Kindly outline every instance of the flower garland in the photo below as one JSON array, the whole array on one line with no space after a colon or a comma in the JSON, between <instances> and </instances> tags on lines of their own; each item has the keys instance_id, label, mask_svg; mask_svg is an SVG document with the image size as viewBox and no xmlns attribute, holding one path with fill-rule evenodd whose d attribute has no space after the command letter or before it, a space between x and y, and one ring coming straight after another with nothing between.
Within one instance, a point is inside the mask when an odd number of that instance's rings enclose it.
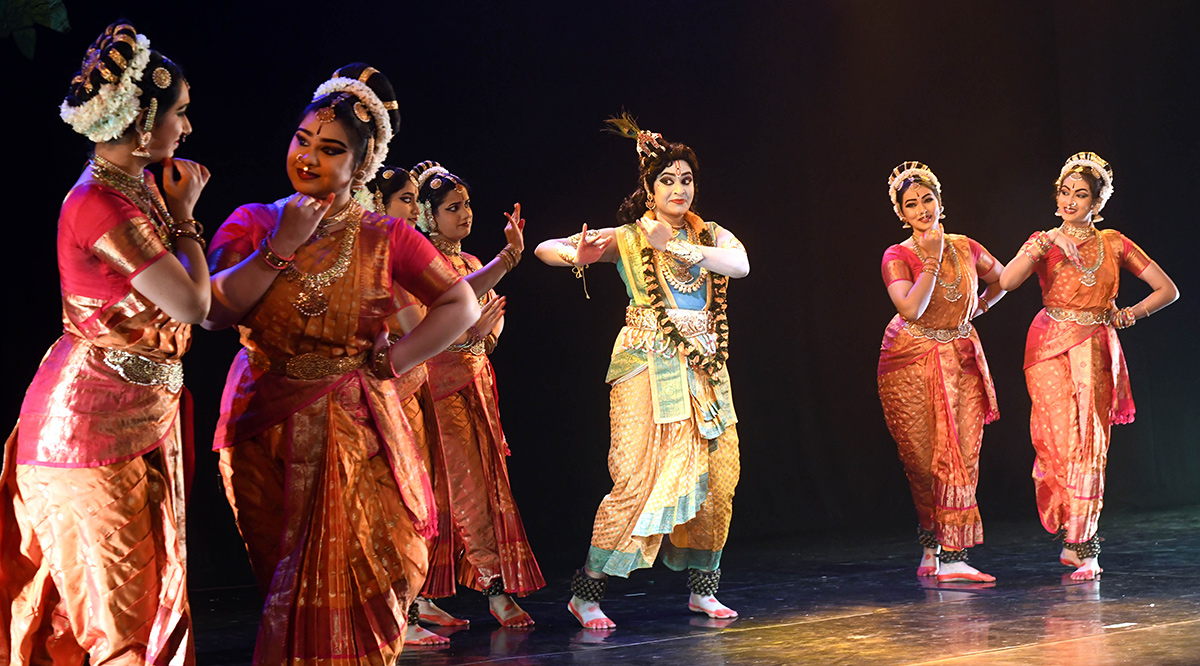
<instances>
[{"instance_id":1,"label":"flower garland","mask_svg":"<svg viewBox=\"0 0 1200 666\"><path fill-rule=\"evenodd\" d=\"M321 84L313 94L313 102L325 95L335 92L346 91L358 98L368 109L377 126L373 158L365 165L363 183L372 180L383 165L388 153L388 145L394 135L387 109L376 93L366 84L360 81L346 77L335 77Z\"/></svg>"},{"instance_id":2,"label":"flower garland","mask_svg":"<svg viewBox=\"0 0 1200 666\"><path fill-rule=\"evenodd\" d=\"M137 34L132 59L116 83L106 83L100 86L96 94L86 102L77 106L72 106L65 99L60 106L60 117L76 131L96 143L101 143L119 138L135 119L140 110L138 98L142 92L138 86L150 57L150 40L142 34Z\"/></svg>"},{"instance_id":3,"label":"flower garland","mask_svg":"<svg viewBox=\"0 0 1200 666\"><path fill-rule=\"evenodd\" d=\"M641 250L644 280L647 292L655 312L659 328L670 341L683 351L690 365L706 372L710 384L720 384L718 374L725 366L728 356L727 288L730 277L710 271L713 282L713 304L711 309L714 313L717 341L715 353L708 355L704 354L684 336L680 332L668 315L662 287L657 277L654 264L654 248L648 245ZM700 245L715 247L714 237L707 227L699 233Z\"/></svg>"}]
</instances>

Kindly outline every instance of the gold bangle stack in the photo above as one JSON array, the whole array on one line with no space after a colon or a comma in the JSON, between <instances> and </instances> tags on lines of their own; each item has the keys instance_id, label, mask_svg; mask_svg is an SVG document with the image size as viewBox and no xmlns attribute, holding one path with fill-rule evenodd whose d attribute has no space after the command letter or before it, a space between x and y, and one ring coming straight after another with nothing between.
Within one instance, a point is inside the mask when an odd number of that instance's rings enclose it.
<instances>
[{"instance_id":1,"label":"gold bangle stack","mask_svg":"<svg viewBox=\"0 0 1200 666\"><path fill-rule=\"evenodd\" d=\"M184 238L188 238L200 244L203 253L207 251L207 242L203 236L204 231L204 227L198 220L192 219L176 220L169 228L169 234L173 239ZM179 225L191 224L193 229L184 229Z\"/></svg>"},{"instance_id":2,"label":"gold bangle stack","mask_svg":"<svg viewBox=\"0 0 1200 666\"><path fill-rule=\"evenodd\" d=\"M504 263L506 268L506 272L511 272L518 264L521 258L521 253L515 250L511 244L507 244L497 255Z\"/></svg>"},{"instance_id":3,"label":"gold bangle stack","mask_svg":"<svg viewBox=\"0 0 1200 666\"><path fill-rule=\"evenodd\" d=\"M1111 315L1110 321L1113 327L1119 329L1124 329L1133 326L1136 322L1136 317L1131 306L1114 311Z\"/></svg>"},{"instance_id":4,"label":"gold bangle stack","mask_svg":"<svg viewBox=\"0 0 1200 666\"><path fill-rule=\"evenodd\" d=\"M556 252L559 258L571 266L576 266L577 253L576 248L564 242L558 244L556 248Z\"/></svg>"},{"instance_id":5,"label":"gold bangle stack","mask_svg":"<svg viewBox=\"0 0 1200 666\"><path fill-rule=\"evenodd\" d=\"M1039 231L1028 241L1022 245L1021 252L1027 256L1035 265L1046 253L1052 244L1047 233ZM1032 249L1034 253L1029 252Z\"/></svg>"},{"instance_id":6,"label":"gold bangle stack","mask_svg":"<svg viewBox=\"0 0 1200 666\"><path fill-rule=\"evenodd\" d=\"M371 361L372 369L377 377L381 379L391 379L396 377L395 369L391 361L390 354L394 342L381 347L373 352Z\"/></svg>"},{"instance_id":7,"label":"gold bangle stack","mask_svg":"<svg viewBox=\"0 0 1200 666\"><path fill-rule=\"evenodd\" d=\"M271 245L269 236L264 236L259 245L259 255L270 268L276 271L282 271L291 266L295 255L285 258L275 252Z\"/></svg>"},{"instance_id":8,"label":"gold bangle stack","mask_svg":"<svg viewBox=\"0 0 1200 666\"><path fill-rule=\"evenodd\" d=\"M934 258L928 257L921 263L923 263L921 272L925 274L930 274L936 278L940 269L938 262Z\"/></svg>"},{"instance_id":9,"label":"gold bangle stack","mask_svg":"<svg viewBox=\"0 0 1200 666\"><path fill-rule=\"evenodd\" d=\"M663 253L675 260L689 267L696 265L704 258L702 253L696 245L673 238L667 242L664 248Z\"/></svg>"}]
</instances>

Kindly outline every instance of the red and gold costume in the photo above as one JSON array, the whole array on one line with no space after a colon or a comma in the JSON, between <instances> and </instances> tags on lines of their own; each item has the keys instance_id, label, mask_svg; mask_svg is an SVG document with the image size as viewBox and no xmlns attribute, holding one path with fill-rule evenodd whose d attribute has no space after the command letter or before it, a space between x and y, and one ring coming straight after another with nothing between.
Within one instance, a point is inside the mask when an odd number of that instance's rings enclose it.
<instances>
[{"instance_id":1,"label":"red and gold costume","mask_svg":"<svg viewBox=\"0 0 1200 666\"><path fill-rule=\"evenodd\" d=\"M141 210L117 190L89 177L71 191L60 212L58 235L64 333L46 354L22 404L19 423L7 441L0 487L0 663L183 664L195 663L186 586L184 516L185 480L191 465L189 397L182 385L181 358L190 345L190 325L172 319L131 286L131 279L169 253L160 234L165 221Z\"/></svg>"},{"instance_id":2,"label":"red and gold costume","mask_svg":"<svg viewBox=\"0 0 1200 666\"><path fill-rule=\"evenodd\" d=\"M524 596L546 585L530 546L510 486L506 458L510 453L500 422L495 376L483 341L451 347L426 362L441 436L441 451L449 484L448 498L453 529L440 532L433 544L435 558L431 564L429 597L439 597L454 593L454 582L473 589L497 591L500 580L505 593ZM458 275L466 276L483 266L475 256L459 252L456 244L439 245ZM491 292L482 301L496 297Z\"/></svg>"},{"instance_id":3,"label":"red and gold costume","mask_svg":"<svg viewBox=\"0 0 1200 666\"><path fill-rule=\"evenodd\" d=\"M434 535L437 520L430 479L392 379L378 379L364 366L377 336L396 309L393 281L429 305L460 279L421 236L396 219L367 212L351 216L344 229L309 242L297 251L292 270L281 274L238 325L243 345L229 371L215 440L227 493L265 598L254 664L392 663L401 649L408 608L424 582L428 561L426 539ZM236 265L275 227L284 201L268 205L251 204L238 209L215 235L210 260L214 272ZM322 289L318 300L303 278L335 266L344 238L358 226L346 272ZM313 301L326 299L328 308L314 314Z\"/></svg>"},{"instance_id":4,"label":"red and gold costume","mask_svg":"<svg viewBox=\"0 0 1200 666\"><path fill-rule=\"evenodd\" d=\"M969 320L978 306L978 277L991 271L996 261L980 244L964 236L947 234L939 274L926 310L916 321L907 321L897 314L884 332L878 369L878 386L885 419L897 446L910 486L922 530L935 532L938 543L949 550L961 550L982 543L984 533L975 495L983 426L999 417L993 385L978 334ZM915 283L922 270L922 261L913 250L900 244L889 247L882 259L882 273L885 286L902 279ZM941 282L950 283L955 289L949 291Z\"/></svg>"},{"instance_id":5,"label":"red and gold costume","mask_svg":"<svg viewBox=\"0 0 1200 666\"><path fill-rule=\"evenodd\" d=\"M1133 422L1135 411L1125 362L1115 328L1107 323L1118 292L1121 267L1138 276L1151 262L1146 253L1116 230L1106 229L1078 245L1081 266L1094 269L1094 285L1084 283L1092 280L1053 246L1035 264L1045 307L1030 324L1023 367L1032 404L1031 437L1037 456L1033 470L1038 509L1043 526L1052 533L1064 530L1067 544L1085 543L1095 536L1103 503L1104 475L1111 425ZM1101 244L1105 256L1100 262Z\"/></svg>"}]
</instances>

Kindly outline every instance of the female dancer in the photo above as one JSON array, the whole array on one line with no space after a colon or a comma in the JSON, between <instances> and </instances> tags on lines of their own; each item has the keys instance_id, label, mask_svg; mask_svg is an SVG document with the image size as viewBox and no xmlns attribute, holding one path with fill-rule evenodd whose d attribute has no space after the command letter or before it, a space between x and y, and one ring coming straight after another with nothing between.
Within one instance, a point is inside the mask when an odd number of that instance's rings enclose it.
<instances>
[{"instance_id":1,"label":"female dancer","mask_svg":"<svg viewBox=\"0 0 1200 666\"><path fill-rule=\"evenodd\" d=\"M1035 232L1004 270L1000 282L1005 290L1017 289L1033 272L1039 277L1045 308L1034 318L1027 338L1024 369L1032 406L1030 430L1036 454L1033 474L1040 521L1048 532L1065 534L1059 561L1077 570L1070 575L1075 580L1092 580L1100 573L1098 523L1103 502L1104 476L1111 425L1133 422L1135 413L1126 366L1116 330L1127 327L1176 300L1178 290L1169 276L1134 243L1115 229L1097 230L1093 224L1103 219L1099 214L1113 193L1113 171L1096 153L1080 152L1067 159L1055 184L1057 212L1064 222L1056 229ZM1115 304L1122 267L1152 286L1153 292L1134 306L1118 309Z\"/></svg>"},{"instance_id":2,"label":"female dancer","mask_svg":"<svg viewBox=\"0 0 1200 666\"><path fill-rule=\"evenodd\" d=\"M216 299L206 327L217 328L237 323L244 347L229 370L215 441L226 491L266 600L253 663L257 664L330 662L393 663L401 649L408 608L424 581L427 564L425 538L432 535L436 520L429 480L391 379L443 348L479 317L470 290L421 236L396 219L367 212L351 196L352 183L369 181L382 163L398 117L393 90L385 75L361 63L341 68L316 91L293 136L285 163L296 194L271 204L250 204L237 209L217 233L210 256ZM396 282L430 308L423 323L392 343L384 323L396 309L391 284Z\"/></svg>"},{"instance_id":3,"label":"female dancer","mask_svg":"<svg viewBox=\"0 0 1200 666\"><path fill-rule=\"evenodd\" d=\"M457 583L486 593L491 614L507 627L531 626L534 621L510 596L526 595L546 585L524 533L524 529L509 483L506 458L510 453L500 422L494 372L487 357L494 349L503 327L504 300L490 289L519 262L523 246L523 225L517 203L505 229L509 243L487 266L461 250L461 241L470 234L473 218L467 183L433 161L425 161L413 168L419 187L418 201L422 213L417 223L460 275L465 276L483 307L481 316L466 334L427 363L441 437L441 449L448 481L448 498L453 529L438 531L426 594L433 597L453 595L457 562ZM441 611L430 604L431 617Z\"/></svg>"},{"instance_id":4,"label":"female dancer","mask_svg":"<svg viewBox=\"0 0 1200 666\"><path fill-rule=\"evenodd\" d=\"M0 505L0 597L0 661L7 663L108 663L131 660L141 663L191 663L194 659L185 571L184 495L192 454L181 359L190 346L190 325L205 318L211 294L200 227L191 212L210 175L202 165L173 157L177 147L192 130L186 114L191 97L179 67L156 50L128 23L114 23L91 45L60 109L64 121L96 143L91 160L62 205L59 221L58 252L65 334L48 350L24 399L19 424L6 443ZM161 162L166 173L162 195L146 166Z\"/></svg>"},{"instance_id":5,"label":"female dancer","mask_svg":"<svg viewBox=\"0 0 1200 666\"><path fill-rule=\"evenodd\" d=\"M993 582L994 578L967 564L967 549L983 541L982 524L975 496L983 426L999 417L994 390L981 342L970 320L984 313L1005 295L998 282L1003 266L977 242L963 235L945 234L940 220L944 219L940 182L929 168L918 162L905 162L894 169L889 180L889 193L894 210L906 227L913 230L912 237L887 249L882 258L882 276L897 313L884 333L878 370L878 387L887 425L897 444L919 518L918 539L924 549L917 576L936 576L939 581ZM982 295L977 295L980 279L988 284Z\"/></svg>"},{"instance_id":6,"label":"female dancer","mask_svg":"<svg viewBox=\"0 0 1200 666\"><path fill-rule=\"evenodd\" d=\"M736 618L737 613L716 600L722 550L727 537L733 497L740 470L735 413L725 361L727 357L726 287L729 279L747 276L750 267L744 248L731 232L691 211L698 167L693 149L639 128L628 115L607 121L617 132L635 139L639 158L639 186L623 203L617 215L620 227L581 231L575 236L544 241L535 251L539 259L552 266L572 266L579 276L587 265L599 261L615 263L631 300L609 367L611 431L609 470L615 486L599 505L586 564L573 578L569 610L586 629L606 629L616 626L599 607L609 574L627 577L634 569L651 567L666 534L665 562L671 570L688 570L689 609L716 618Z\"/></svg>"}]
</instances>

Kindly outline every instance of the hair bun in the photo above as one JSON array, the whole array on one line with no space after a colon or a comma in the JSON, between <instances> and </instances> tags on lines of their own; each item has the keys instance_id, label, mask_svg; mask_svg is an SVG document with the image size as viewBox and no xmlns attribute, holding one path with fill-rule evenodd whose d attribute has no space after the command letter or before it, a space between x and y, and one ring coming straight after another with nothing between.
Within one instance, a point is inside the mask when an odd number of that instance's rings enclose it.
<instances>
[{"instance_id":1,"label":"hair bun","mask_svg":"<svg viewBox=\"0 0 1200 666\"><path fill-rule=\"evenodd\" d=\"M77 106L85 103L96 95L104 84L116 84L128 68L135 53L138 34L132 25L124 21L111 23L93 42L87 50L78 71L72 79L66 100L72 106Z\"/></svg>"},{"instance_id":2,"label":"hair bun","mask_svg":"<svg viewBox=\"0 0 1200 666\"><path fill-rule=\"evenodd\" d=\"M356 62L341 67L332 74L333 78L343 77L357 80L367 85L378 98L386 110L392 129L393 136L398 133L401 117L398 108L398 103L394 89L389 79L383 73L366 63Z\"/></svg>"}]
</instances>

